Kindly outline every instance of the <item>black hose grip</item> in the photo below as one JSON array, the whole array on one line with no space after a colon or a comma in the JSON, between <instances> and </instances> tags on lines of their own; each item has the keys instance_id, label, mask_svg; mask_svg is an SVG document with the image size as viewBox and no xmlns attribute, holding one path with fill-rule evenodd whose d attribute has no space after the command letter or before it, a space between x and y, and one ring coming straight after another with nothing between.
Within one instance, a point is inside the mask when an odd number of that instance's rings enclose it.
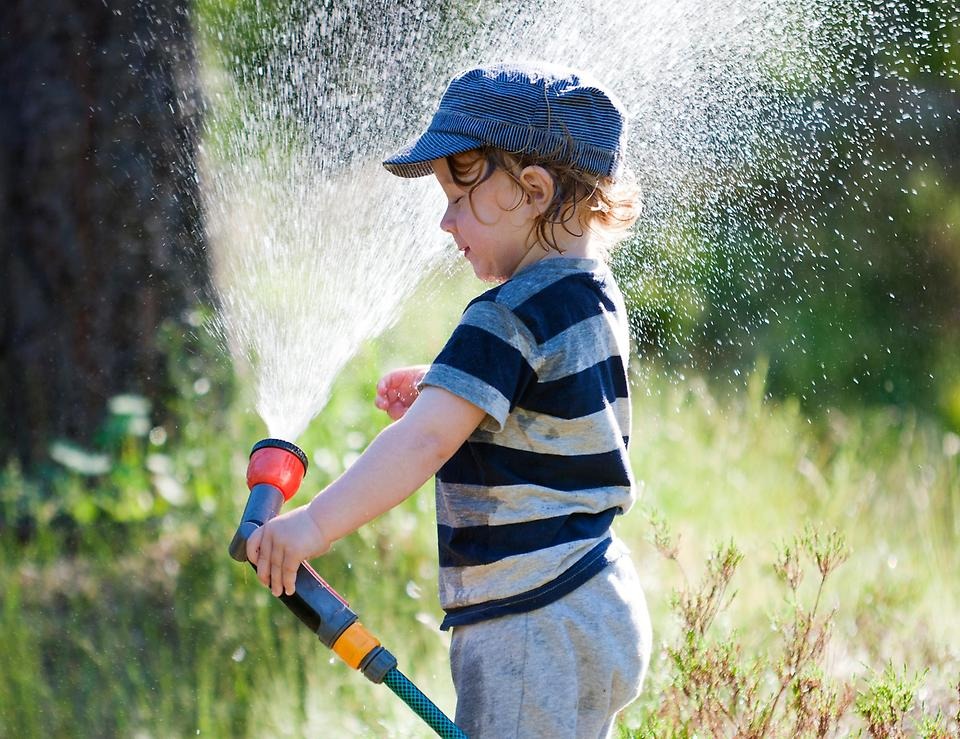
<instances>
[{"instance_id":1,"label":"black hose grip","mask_svg":"<svg viewBox=\"0 0 960 739\"><path fill-rule=\"evenodd\" d=\"M291 596L283 593L278 597L305 625L313 631L324 645L331 648L343 632L357 620L357 616L343 600L330 589L308 565L301 563L296 574L295 591Z\"/></svg>"}]
</instances>

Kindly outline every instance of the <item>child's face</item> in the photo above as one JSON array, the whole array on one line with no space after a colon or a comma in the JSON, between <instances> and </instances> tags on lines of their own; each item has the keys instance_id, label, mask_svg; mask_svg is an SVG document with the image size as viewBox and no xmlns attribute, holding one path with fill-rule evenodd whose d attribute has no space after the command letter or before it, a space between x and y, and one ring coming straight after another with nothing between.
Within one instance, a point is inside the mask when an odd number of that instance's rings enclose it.
<instances>
[{"instance_id":1,"label":"child's face","mask_svg":"<svg viewBox=\"0 0 960 739\"><path fill-rule=\"evenodd\" d=\"M459 249L470 263L477 277L483 280L499 282L508 279L521 267L533 262L543 256L543 249L533 249L532 229L537 214L519 186L502 170L496 170L484 181L473 189L472 204L467 189L455 183L445 158L432 161L435 175L447 197L448 205L441 221L441 228L452 235ZM469 173L468 182L486 166L485 160L478 158L474 165L477 171Z\"/></svg>"}]
</instances>

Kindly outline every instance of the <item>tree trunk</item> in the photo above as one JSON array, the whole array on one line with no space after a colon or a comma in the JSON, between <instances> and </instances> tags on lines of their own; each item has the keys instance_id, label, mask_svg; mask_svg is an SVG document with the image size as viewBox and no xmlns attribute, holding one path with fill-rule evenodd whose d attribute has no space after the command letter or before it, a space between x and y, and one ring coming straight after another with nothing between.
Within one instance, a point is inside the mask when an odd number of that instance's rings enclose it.
<instances>
[{"instance_id":1,"label":"tree trunk","mask_svg":"<svg viewBox=\"0 0 960 739\"><path fill-rule=\"evenodd\" d=\"M206 269L202 251L195 161L198 99L188 0L3 0L0 21L0 270L3 291L0 307L0 463L14 455L28 466L44 460L50 440L61 437L87 444L102 422L107 400L120 392L135 392L160 401L167 390L165 359L156 342L158 326L166 319L180 320L206 283Z\"/></svg>"}]
</instances>

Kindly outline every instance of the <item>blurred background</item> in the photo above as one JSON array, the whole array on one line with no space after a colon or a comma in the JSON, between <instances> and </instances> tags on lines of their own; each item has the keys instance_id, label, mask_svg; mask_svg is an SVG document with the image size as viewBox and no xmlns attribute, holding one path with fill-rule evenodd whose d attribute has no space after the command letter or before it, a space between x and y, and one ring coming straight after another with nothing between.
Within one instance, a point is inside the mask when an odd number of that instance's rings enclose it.
<instances>
[{"instance_id":1,"label":"blurred background","mask_svg":"<svg viewBox=\"0 0 960 739\"><path fill-rule=\"evenodd\" d=\"M394 697L341 665L226 552L244 502L247 455L277 403L291 402L310 424L295 439L312 460L301 503L350 464L387 421L371 405L377 377L393 365L430 361L481 284L452 260L433 195L381 180L376 162L422 126L451 72L478 58L542 56L572 60L613 81L631 113L646 216L612 261L630 304L635 353L633 462L644 496L618 529L635 553L655 620L657 644L645 695L625 714L621 731L632 736L742 735L743 717L759 710L763 735L957 736L960 719L960 195L960 13L955 2L724 2L705 10L689 3L307 3L294 0L8 0L0 10L0 436L0 628L0 736L427 736ZM400 660L400 667L449 713L455 706L437 600L432 484L336 548L316 566ZM743 556L696 654L685 651L684 599L717 576L718 547L734 547ZM834 572L812 554L803 586L778 576L795 536L815 551L835 531L848 559ZM820 649L789 651L803 609L811 614L802 643L824 631ZM707 656L701 683L690 660ZM268 388L292 388L279 401Z\"/></svg>"}]
</instances>

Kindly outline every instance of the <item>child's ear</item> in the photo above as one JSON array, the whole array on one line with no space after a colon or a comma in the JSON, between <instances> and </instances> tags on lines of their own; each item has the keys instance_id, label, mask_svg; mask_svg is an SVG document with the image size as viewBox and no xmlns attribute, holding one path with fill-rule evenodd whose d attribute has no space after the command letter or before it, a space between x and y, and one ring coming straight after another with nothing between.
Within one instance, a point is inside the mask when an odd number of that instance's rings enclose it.
<instances>
[{"instance_id":1,"label":"child's ear","mask_svg":"<svg viewBox=\"0 0 960 739\"><path fill-rule=\"evenodd\" d=\"M520 173L519 180L527 201L541 214L547 210L553 200L555 192L555 184L553 178L547 170L540 166L527 166Z\"/></svg>"}]
</instances>

